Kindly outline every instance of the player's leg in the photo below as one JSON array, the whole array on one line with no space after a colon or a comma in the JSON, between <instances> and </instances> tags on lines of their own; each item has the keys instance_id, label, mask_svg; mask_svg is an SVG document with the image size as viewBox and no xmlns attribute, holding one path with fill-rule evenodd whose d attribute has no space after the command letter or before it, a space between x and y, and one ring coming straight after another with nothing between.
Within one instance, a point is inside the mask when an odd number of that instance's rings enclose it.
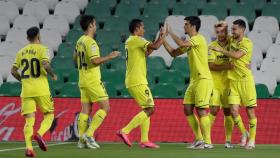
<instances>
[{"instance_id":1,"label":"player's leg","mask_svg":"<svg viewBox=\"0 0 280 158\"><path fill-rule=\"evenodd\" d=\"M220 97L221 95L219 91L220 90L214 89L212 93L210 101L210 105L209 110L210 108L209 114L209 118L211 126L211 128L214 123L217 115L220 109L221 103L221 97Z\"/></svg>"},{"instance_id":2,"label":"player's leg","mask_svg":"<svg viewBox=\"0 0 280 158\"><path fill-rule=\"evenodd\" d=\"M255 108L257 105L256 93L255 84L252 80L251 82L244 82L243 91L244 92L242 95L242 101L246 107L247 117L248 115L249 121L249 140L245 148L247 149L251 149L255 148L255 142L257 123L257 118L255 114ZM244 90L246 89L247 91Z\"/></svg>"},{"instance_id":3,"label":"player's leg","mask_svg":"<svg viewBox=\"0 0 280 158\"><path fill-rule=\"evenodd\" d=\"M50 128L54 119L54 112L53 114L54 109L54 105L53 100L51 95L47 95L45 96L35 97L36 102L43 114L44 114L44 118L41 123L39 130L38 130L36 135L34 135L34 139L38 142L40 149L44 151L47 151L47 146L42 137L44 136L44 135Z\"/></svg>"},{"instance_id":4,"label":"player's leg","mask_svg":"<svg viewBox=\"0 0 280 158\"><path fill-rule=\"evenodd\" d=\"M195 104L198 115L200 119L201 128L203 133L203 138L205 143L204 148L213 148L213 146L211 140L211 126L209 117L208 113L206 109L209 108L209 103L210 99L213 89L213 82L212 80L202 79L198 81L195 91L195 96L196 96L195 100Z\"/></svg>"},{"instance_id":5,"label":"player's leg","mask_svg":"<svg viewBox=\"0 0 280 158\"><path fill-rule=\"evenodd\" d=\"M245 127L241 117L239 113L239 107L241 103L241 99L239 87L240 87L239 82L234 81L230 80L229 85L229 93L228 102L230 106L231 110L232 117L233 117L234 124L238 127L242 135L241 139L240 146L243 146L242 147L246 145L246 142L248 137L248 133Z\"/></svg>"},{"instance_id":6,"label":"player's leg","mask_svg":"<svg viewBox=\"0 0 280 158\"><path fill-rule=\"evenodd\" d=\"M225 136L226 139L225 148L233 148L233 145L231 143L232 135L234 124L231 113L230 108L226 107L223 107L224 116L224 120Z\"/></svg>"},{"instance_id":7,"label":"player's leg","mask_svg":"<svg viewBox=\"0 0 280 158\"><path fill-rule=\"evenodd\" d=\"M137 86L129 88L128 90L131 95L142 108L142 111L140 112L135 116L132 119L124 128L122 128L118 134L124 141L128 146L131 146L132 145L130 141L129 140L129 133L135 128L143 124L144 123L144 124L142 127L148 128L142 131L144 132L148 132L149 124L149 122L145 122L153 113L154 111L154 103L151 92L147 85L139 85L141 86ZM146 137L148 133L143 133L142 135L144 136L146 134Z\"/></svg>"},{"instance_id":8,"label":"player's leg","mask_svg":"<svg viewBox=\"0 0 280 158\"><path fill-rule=\"evenodd\" d=\"M22 107L21 108L21 114L25 119L25 123L23 132L24 132L25 143L26 145L26 150L25 155L28 157L35 157L35 154L33 150L32 143L33 129L35 122L35 118L36 104L34 99L32 98L21 98Z\"/></svg>"},{"instance_id":9,"label":"player's leg","mask_svg":"<svg viewBox=\"0 0 280 158\"><path fill-rule=\"evenodd\" d=\"M195 100L194 96L193 91L194 84L192 83L191 83L185 93L183 104L184 104L184 113L186 116L187 121L193 132L195 136L195 141L186 148L194 149L193 148L201 147L204 145L203 138L200 127L199 122L197 117L193 112L194 108Z\"/></svg>"},{"instance_id":10,"label":"player's leg","mask_svg":"<svg viewBox=\"0 0 280 158\"><path fill-rule=\"evenodd\" d=\"M102 123L106 117L108 112L109 112L110 108L109 102L109 98L105 88L102 82L96 84L91 87L88 88L89 95L92 102L98 102L99 106L99 108L93 116L92 120L85 134L84 139L85 137L87 141L86 142L88 147L93 148L100 148L100 147L95 141L94 137L94 133Z\"/></svg>"},{"instance_id":11,"label":"player's leg","mask_svg":"<svg viewBox=\"0 0 280 158\"><path fill-rule=\"evenodd\" d=\"M81 98L81 104L82 108L80 114L79 112L78 120L78 124L79 140L77 146L78 148L82 148L86 147L86 145L84 139L82 137L85 133L88 128L88 119L90 114L92 110L92 103L89 98L87 90L84 88L80 88Z\"/></svg>"}]
</instances>

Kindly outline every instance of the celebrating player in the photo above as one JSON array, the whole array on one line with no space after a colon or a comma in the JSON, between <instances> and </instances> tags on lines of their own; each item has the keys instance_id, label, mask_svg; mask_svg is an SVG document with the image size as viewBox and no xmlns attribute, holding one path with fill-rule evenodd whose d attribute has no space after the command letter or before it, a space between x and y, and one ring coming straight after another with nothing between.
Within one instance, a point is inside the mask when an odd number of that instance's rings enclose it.
<instances>
[{"instance_id":1,"label":"celebrating player","mask_svg":"<svg viewBox=\"0 0 280 158\"><path fill-rule=\"evenodd\" d=\"M150 118L154 111L154 104L153 97L149 88L148 83L146 77L146 57L151 54L153 50L158 49L162 45L165 34L162 28L159 37L155 42L149 42L143 38L145 30L144 29L144 25L142 21L138 19L134 19L130 22L129 29L131 34L125 43L126 55L127 64L126 73L126 77L125 81L126 87L131 95L141 107L142 111L137 114L127 125L118 132L118 134L124 142L126 144L131 148L132 144L129 139L129 133L136 127L140 126L141 130L141 141L140 146L144 148L159 148L159 146L151 142L148 137L150 124Z\"/></svg>"},{"instance_id":2,"label":"celebrating player","mask_svg":"<svg viewBox=\"0 0 280 158\"><path fill-rule=\"evenodd\" d=\"M99 47L96 42L93 38L96 31L96 21L94 16L85 15L81 17L80 22L81 27L84 31L84 36L83 34L76 43L76 47L74 55L74 60L77 64L79 72L79 84L81 95L81 99L82 109L79 115L78 121L79 137L78 148L82 148L86 147L94 149L101 147L95 142L94 133L96 130L102 123L106 116L108 112L110 107L107 93L101 80L100 65L101 64L117 57L120 55L120 52L114 51L108 55L104 57L100 57ZM92 121L88 127L88 119L90 114L92 110L92 105L95 101L99 104L100 108L95 114L92 119Z\"/></svg>"},{"instance_id":3,"label":"celebrating player","mask_svg":"<svg viewBox=\"0 0 280 158\"><path fill-rule=\"evenodd\" d=\"M209 106L209 102L210 98L213 88L213 83L212 76L209 69L208 64L208 52L207 43L205 39L202 35L198 33L201 23L199 17L194 16L190 16L185 18L185 23L184 28L186 33L190 36L190 40L183 41L178 37L169 29L171 37L180 47L174 50L165 40L164 45L165 48L172 57L175 57L185 53L186 51L188 54L188 58L190 69L190 78L191 78L189 86L185 94L183 103L184 105L184 112L187 117L188 122L192 129L195 135L196 140L187 148L197 148L201 149L208 148L213 148L211 141L211 128L209 119L208 114L206 110ZM194 108L195 108L197 112L200 119L200 125L197 119L193 112ZM203 137L201 131L200 126L203 131Z\"/></svg>"},{"instance_id":4,"label":"celebrating player","mask_svg":"<svg viewBox=\"0 0 280 158\"><path fill-rule=\"evenodd\" d=\"M39 28L36 27L32 27L27 30L27 36L29 43L16 54L16 58L11 71L12 75L18 80L22 82L21 101L21 115L23 115L25 119L24 134L26 146L26 151L25 155L28 157L35 157L35 153L32 146L32 137L38 142L39 146L43 151L47 151L47 146L42 138L44 134L48 131L52 124L54 117L54 105L52 97L50 93L48 81L47 74L49 74L53 80L57 80L57 76L53 72L49 64L49 52L48 48L40 44L40 37ZM33 128L35 121L36 104L44 114L44 118L39 129L35 135L33 136ZM17 71L20 70L21 74Z\"/></svg>"},{"instance_id":5,"label":"celebrating player","mask_svg":"<svg viewBox=\"0 0 280 158\"><path fill-rule=\"evenodd\" d=\"M231 110L233 118L235 123L244 134L243 135L247 133L245 128L242 122L242 120L239 114L239 106L243 104L246 108L246 111L249 118L249 125L250 129L249 134L249 141L246 146L246 138L242 145L247 149L251 149L255 148L255 141L256 131L257 119L255 115L255 107L257 106L256 97L256 92L255 85L252 73L248 66L251 61L253 48L253 44L250 39L244 37L244 32L246 28L246 23L240 19L233 22L232 29L232 36L230 40L230 47L229 51L223 48L213 46L208 48L212 49L211 50L220 52L229 57L230 57L230 62L234 65L234 69L228 70L229 86L229 93L228 102L231 106Z\"/></svg>"}]
</instances>

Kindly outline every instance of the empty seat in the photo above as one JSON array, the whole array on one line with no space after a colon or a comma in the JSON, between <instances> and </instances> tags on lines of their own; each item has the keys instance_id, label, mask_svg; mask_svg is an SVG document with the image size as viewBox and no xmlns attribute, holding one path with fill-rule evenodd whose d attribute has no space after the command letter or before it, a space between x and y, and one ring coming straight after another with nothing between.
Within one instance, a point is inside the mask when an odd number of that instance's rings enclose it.
<instances>
[{"instance_id":1,"label":"empty seat","mask_svg":"<svg viewBox=\"0 0 280 158\"><path fill-rule=\"evenodd\" d=\"M126 67L126 60L123 58L116 58L118 59L114 59L107 63L110 64L110 68L112 69L125 71Z\"/></svg>"},{"instance_id":2,"label":"empty seat","mask_svg":"<svg viewBox=\"0 0 280 158\"><path fill-rule=\"evenodd\" d=\"M7 0L13 2L16 4L19 9L23 9L26 3L28 3L29 0Z\"/></svg>"},{"instance_id":3,"label":"empty seat","mask_svg":"<svg viewBox=\"0 0 280 158\"><path fill-rule=\"evenodd\" d=\"M206 30L201 29L200 28L199 33L204 36L208 44L210 44L212 41L211 33L210 33Z\"/></svg>"},{"instance_id":4,"label":"empty seat","mask_svg":"<svg viewBox=\"0 0 280 158\"><path fill-rule=\"evenodd\" d=\"M269 92L267 86L264 84L256 84L256 88L257 98L269 98Z\"/></svg>"},{"instance_id":5,"label":"empty seat","mask_svg":"<svg viewBox=\"0 0 280 158\"><path fill-rule=\"evenodd\" d=\"M248 36L252 41L255 45L256 45L261 49L263 53L266 53L267 50L272 43L272 38L268 32L264 31L256 31L252 30L254 31L249 32Z\"/></svg>"},{"instance_id":6,"label":"empty seat","mask_svg":"<svg viewBox=\"0 0 280 158\"><path fill-rule=\"evenodd\" d=\"M249 24L253 23L256 16L255 14L255 10L253 6L254 5L244 4L242 3L241 5L240 3L238 4L239 3L235 4L231 7L230 14L232 16L238 16L242 15L243 16L247 19Z\"/></svg>"},{"instance_id":7,"label":"empty seat","mask_svg":"<svg viewBox=\"0 0 280 158\"><path fill-rule=\"evenodd\" d=\"M209 33L213 39L215 37L214 26L218 21L217 17L213 15L200 15L199 17L201 21L201 25L200 30L204 30L208 32L209 32Z\"/></svg>"},{"instance_id":8,"label":"empty seat","mask_svg":"<svg viewBox=\"0 0 280 158\"><path fill-rule=\"evenodd\" d=\"M31 15L35 17L36 17L40 24L42 24L43 23L45 19L49 14L48 6L44 3L40 1L28 1L25 5L23 10L23 14L26 15Z\"/></svg>"},{"instance_id":9,"label":"empty seat","mask_svg":"<svg viewBox=\"0 0 280 158\"><path fill-rule=\"evenodd\" d=\"M104 24L104 29L108 31L116 31L127 32L128 28L128 24L129 24L127 19L126 18L122 18L114 17L113 18L109 18Z\"/></svg>"},{"instance_id":10,"label":"empty seat","mask_svg":"<svg viewBox=\"0 0 280 158\"><path fill-rule=\"evenodd\" d=\"M268 48L268 50L266 56L268 58L270 58L275 59L275 58L280 60L280 45L278 44L274 44L272 45Z\"/></svg>"},{"instance_id":11,"label":"empty seat","mask_svg":"<svg viewBox=\"0 0 280 158\"><path fill-rule=\"evenodd\" d=\"M9 20L10 23L14 23L13 22L17 15L19 15L19 11L17 6L14 2L6 1L0 1L0 15L2 15L6 16Z\"/></svg>"},{"instance_id":12,"label":"empty seat","mask_svg":"<svg viewBox=\"0 0 280 158\"><path fill-rule=\"evenodd\" d=\"M271 37L275 39L279 31L279 26L278 21L275 17L269 16L261 16L256 18L253 26L253 30L256 31L268 31L266 32L270 33Z\"/></svg>"},{"instance_id":13,"label":"empty seat","mask_svg":"<svg viewBox=\"0 0 280 158\"><path fill-rule=\"evenodd\" d=\"M170 84L158 84L154 86L151 91L152 91L152 94L154 98L177 98L179 97L176 87Z\"/></svg>"},{"instance_id":14,"label":"empty seat","mask_svg":"<svg viewBox=\"0 0 280 158\"><path fill-rule=\"evenodd\" d=\"M72 57L74 52L75 46L75 44L74 43L64 42L60 44L58 48L57 56L62 57Z\"/></svg>"},{"instance_id":15,"label":"empty seat","mask_svg":"<svg viewBox=\"0 0 280 158\"><path fill-rule=\"evenodd\" d=\"M66 37L66 40L67 42L76 43L77 41L84 33L83 31L76 29L71 29L68 33Z\"/></svg>"},{"instance_id":16,"label":"empty seat","mask_svg":"<svg viewBox=\"0 0 280 158\"><path fill-rule=\"evenodd\" d=\"M273 98L280 98L280 84L278 85L277 86L273 94Z\"/></svg>"},{"instance_id":17,"label":"empty seat","mask_svg":"<svg viewBox=\"0 0 280 158\"><path fill-rule=\"evenodd\" d=\"M54 29L41 29L40 32L41 40L42 44L48 45L49 47L55 51L58 51L58 48L61 43L62 43L62 39L60 34L58 30Z\"/></svg>"},{"instance_id":18,"label":"empty seat","mask_svg":"<svg viewBox=\"0 0 280 158\"><path fill-rule=\"evenodd\" d=\"M214 15L220 20L224 19L227 15L227 9L224 4L220 3L209 3L205 5L204 5L202 9L202 15Z\"/></svg>"},{"instance_id":19,"label":"empty seat","mask_svg":"<svg viewBox=\"0 0 280 158\"><path fill-rule=\"evenodd\" d=\"M266 4L263 9L262 12L262 16L272 16L276 17L279 22L280 18L280 9L279 11L280 4Z\"/></svg>"},{"instance_id":20,"label":"empty seat","mask_svg":"<svg viewBox=\"0 0 280 158\"><path fill-rule=\"evenodd\" d=\"M60 93L59 93L58 97L80 97L80 90L76 82L67 82L69 83L65 83L61 89Z\"/></svg>"},{"instance_id":21,"label":"empty seat","mask_svg":"<svg viewBox=\"0 0 280 158\"><path fill-rule=\"evenodd\" d=\"M97 33L96 40L102 44L118 44L122 42L122 40L119 32L113 31L100 31L98 32Z\"/></svg>"},{"instance_id":22,"label":"empty seat","mask_svg":"<svg viewBox=\"0 0 280 158\"><path fill-rule=\"evenodd\" d=\"M227 16L225 19L225 20L228 25L228 31L231 32L231 28L233 24L234 21L240 19L244 20L246 24L245 34L248 34L249 32L249 25L247 19L243 16Z\"/></svg>"},{"instance_id":23,"label":"empty seat","mask_svg":"<svg viewBox=\"0 0 280 158\"><path fill-rule=\"evenodd\" d=\"M12 74L9 74L6 81L9 82L20 82L15 78L14 77Z\"/></svg>"},{"instance_id":24,"label":"empty seat","mask_svg":"<svg viewBox=\"0 0 280 158\"><path fill-rule=\"evenodd\" d=\"M77 69L73 69L75 70L70 71L69 76L68 74L67 82L78 82L79 78L79 73Z\"/></svg>"},{"instance_id":25,"label":"empty seat","mask_svg":"<svg viewBox=\"0 0 280 158\"><path fill-rule=\"evenodd\" d=\"M259 47L255 45L253 48L252 62L255 63L257 68L260 68L261 64L263 60L263 56L262 52L260 48L257 48Z\"/></svg>"},{"instance_id":26,"label":"empty seat","mask_svg":"<svg viewBox=\"0 0 280 158\"><path fill-rule=\"evenodd\" d=\"M30 28L31 27L35 27L33 26L39 27L39 23L37 19L32 15L18 15L15 20L13 26L13 28L17 28L26 29L26 30Z\"/></svg>"},{"instance_id":27,"label":"empty seat","mask_svg":"<svg viewBox=\"0 0 280 158\"><path fill-rule=\"evenodd\" d=\"M256 72L254 72L254 77L256 85L257 84L265 84L267 87L269 91L270 95L272 95L275 89L277 84L276 79L276 77L272 74L268 72L258 71Z\"/></svg>"},{"instance_id":28,"label":"empty seat","mask_svg":"<svg viewBox=\"0 0 280 158\"><path fill-rule=\"evenodd\" d=\"M136 18L140 16L140 10L139 6L133 4L127 3L128 4L125 3L117 5L116 10L115 16L116 15L120 17L124 17L128 20L134 18Z\"/></svg>"},{"instance_id":29,"label":"empty seat","mask_svg":"<svg viewBox=\"0 0 280 158\"><path fill-rule=\"evenodd\" d=\"M3 56L5 57L1 57L0 60L0 73L1 73L3 78L6 79L7 79L7 78L10 73L11 68L14 61L14 58L13 57Z\"/></svg>"},{"instance_id":30,"label":"empty seat","mask_svg":"<svg viewBox=\"0 0 280 158\"><path fill-rule=\"evenodd\" d=\"M21 90L21 83L19 82L6 82L2 84L0 88L0 95L3 96L20 96Z\"/></svg>"},{"instance_id":31,"label":"empty seat","mask_svg":"<svg viewBox=\"0 0 280 158\"><path fill-rule=\"evenodd\" d=\"M178 58L174 58L173 60L170 68L178 71L182 72L182 74L187 78L185 79L189 79L190 71L188 61L189 60L185 57L182 57Z\"/></svg>"},{"instance_id":32,"label":"empty seat","mask_svg":"<svg viewBox=\"0 0 280 158\"><path fill-rule=\"evenodd\" d=\"M249 5L254 7L254 9L258 10L262 10L266 3L266 0L256 0L258 1L254 0L240 0L240 3L245 5Z\"/></svg>"},{"instance_id":33,"label":"empty seat","mask_svg":"<svg viewBox=\"0 0 280 158\"><path fill-rule=\"evenodd\" d=\"M75 65L72 57L66 58L68 57L57 57L53 59L51 63L52 67L56 69L74 69L75 67Z\"/></svg>"},{"instance_id":34,"label":"empty seat","mask_svg":"<svg viewBox=\"0 0 280 158\"><path fill-rule=\"evenodd\" d=\"M0 35L1 37L5 36L10 28L10 25L9 20L6 16L2 15L0 15Z\"/></svg>"},{"instance_id":35,"label":"empty seat","mask_svg":"<svg viewBox=\"0 0 280 158\"><path fill-rule=\"evenodd\" d=\"M54 15L60 15L65 16L70 24L73 24L75 20L76 17L80 14L78 6L74 3L69 1L61 1L63 2L59 2L56 6L54 11Z\"/></svg>"},{"instance_id":36,"label":"empty seat","mask_svg":"<svg viewBox=\"0 0 280 158\"><path fill-rule=\"evenodd\" d=\"M198 10L197 6L192 3L192 1L188 1L185 3L177 3L173 6L173 10L172 14L175 15L180 15L189 16L194 15L194 16L198 15Z\"/></svg>"},{"instance_id":37,"label":"empty seat","mask_svg":"<svg viewBox=\"0 0 280 158\"><path fill-rule=\"evenodd\" d=\"M69 30L69 25L67 20L64 16L56 15L50 15L45 19L43 27L45 29L57 29L60 33L62 37L65 37L67 34Z\"/></svg>"},{"instance_id":38,"label":"empty seat","mask_svg":"<svg viewBox=\"0 0 280 158\"><path fill-rule=\"evenodd\" d=\"M279 32L276 38L275 44L280 44L280 34Z\"/></svg>"},{"instance_id":39,"label":"empty seat","mask_svg":"<svg viewBox=\"0 0 280 158\"><path fill-rule=\"evenodd\" d=\"M28 43L26 29L17 28L13 28L9 30L7 34L6 39L7 42L11 41L15 41L22 44L22 45L26 45Z\"/></svg>"},{"instance_id":40,"label":"empty seat","mask_svg":"<svg viewBox=\"0 0 280 158\"><path fill-rule=\"evenodd\" d=\"M175 70L164 70L160 72L158 82L161 84L165 84L163 83L170 84L181 86L185 85L185 78L182 72Z\"/></svg>"},{"instance_id":41,"label":"empty seat","mask_svg":"<svg viewBox=\"0 0 280 158\"><path fill-rule=\"evenodd\" d=\"M59 0L37 0L35 1L40 1L46 4L47 5L49 10L54 10L56 5L59 3Z\"/></svg>"},{"instance_id":42,"label":"empty seat","mask_svg":"<svg viewBox=\"0 0 280 158\"><path fill-rule=\"evenodd\" d=\"M88 0L61 0L64 1L69 1L74 3L78 6L81 11L84 10L88 3Z\"/></svg>"},{"instance_id":43,"label":"empty seat","mask_svg":"<svg viewBox=\"0 0 280 158\"><path fill-rule=\"evenodd\" d=\"M280 73L279 69L280 65L280 59L274 58L276 59L266 58L265 58L262 63L261 68L260 70L266 72L267 72L274 75L275 76L277 81L280 82Z\"/></svg>"},{"instance_id":44,"label":"empty seat","mask_svg":"<svg viewBox=\"0 0 280 158\"><path fill-rule=\"evenodd\" d=\"M0 44L0 56L9 56L13 58L15 57L17 52L22 48L24 47L24 45L16 41L6 41L1 43Z\"/></svg>"},{"instance_id":45,"label":"empty seat","mask_svg":"<svg viewBox=\"0 0 280 158\"><path fill-rule=\"evenodd\" d=\"M150 56L152 57L148 57L147 60L147 68L148 70L156 72L161 71L166 69L167 67L163 59L163 58L155 56Z\"/></svg>"}]
</instances>

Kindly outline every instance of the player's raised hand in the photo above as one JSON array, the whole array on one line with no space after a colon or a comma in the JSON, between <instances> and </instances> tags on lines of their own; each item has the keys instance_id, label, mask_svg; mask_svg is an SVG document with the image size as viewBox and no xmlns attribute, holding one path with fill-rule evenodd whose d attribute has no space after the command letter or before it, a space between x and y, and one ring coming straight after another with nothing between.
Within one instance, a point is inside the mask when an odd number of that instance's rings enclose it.
<instances>
[{"instance_id":1,"label":"player's raised hand","mask_svg":"<svg viewBox=\"0 0 280 158\"><path fill-rule=\"evenodd\" d=\"M52 77L51 76L52 80L56 81L58 78L56 74L55 73Z\"/></svg>"},{"instance_id":2,"label":"player's raised hand","mask_svg":"<svg viewBox=\"0 0 280 158\"><path fill-rule=\"evenodd\" d=\"M118 51L114 51L109 54L109 55L111 59L115 58L119 56L120 56L121 53Z\"/></svg>"}]
</instances>

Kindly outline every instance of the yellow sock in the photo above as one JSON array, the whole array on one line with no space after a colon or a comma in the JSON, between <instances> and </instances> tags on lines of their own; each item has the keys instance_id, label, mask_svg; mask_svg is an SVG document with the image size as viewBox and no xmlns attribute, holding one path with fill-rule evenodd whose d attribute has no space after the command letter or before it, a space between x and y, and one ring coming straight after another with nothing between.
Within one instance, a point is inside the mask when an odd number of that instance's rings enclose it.
<instances>
[{"instance_id":1,"label":"yellow sock","mask_svg":"<svg viewBox=\"0 0 280 158\"><path fill-rule=\"evenodd\" d=\"M188 116L187 115L187 120L191 128L195 135L196 140L203 140L203 139L200 127L198 121L197 117L193 114Z\"/></svg>"},{"instance_id":2,"label":"yellow sock","mask_svg":"<svg viewBox=\"0 0 280 158\"><path fill-rule=\"evenodd\" d=\"M214 124L216 117L217 116L215 116L210 113L209 115L210 125L212 126Z\"/></svg>"},{"instance_id":3,"label":"yellow sock","mask_svg":"<svg viewBox=\"0 0 280 158\"><path fill-rule=\"evenodd\" d=\"M234 124L232 117L233 116L225 116L224 118L224 122L225 134L226 140L227 142L231 142L232 135Z\"/></svg>"},{"instance_id":4,"label":"yellow sock","mask_svg":"<svg viewBox=\"0 0 280 158\"><path fill-rule=\"evenodd\" d=\"M233 118L235 125L237 125L237 126L242 134L242 135L246 133L246 129L240 115L239 115L235 118Z\"/></svg>"},{"instance_id":5,"label":"yellow sock","mask_svg":"<svg viewBox=\"0 0 280 158\"><path fill-rule=\"evenodd\" d=\"M149 140L148 136L149 132L150 124L150 117L148 118L140 125L141 129L141 142L148 142Z\"/></svg>"},{"instance_id":6,"label":"yellow sock","mask_svg":"<svg viewBox=\"0 0 280 158\"><path fill-rule=\"evenodd\" d=\"M145 121L147 120L145 119L149 119L148 118L147 114L143 111L140 112L135 116L134 117L127 125L127 126L122 129L121 131L125 133L126 134L130 133L131 130L137 127L143 123Z\"/></svg>"},{"instance_id":7,"label":"yellow sock","mask_svg":"<svg viewBox=\"0 0 280 158\"><path fill-rule=\"evenodd\" d=\"M29 149L33 150L32 143L33 128L35 121L35 117L31 117L29 118L25 118L24 134L26 146L27 149Z\"/></svg>"},{"instance_id":8,"label":"yellow sock","mask_svg":"<svg viewBox=\"0 0 280 158\"><path fill-rule=\"evenodd\" d=\"M106 111L102 110L104 109L99 109L95 114L93 117L92 121L89 126L89 127L86 132L86 135L90 137L94 135L94 133L96 130L102 123L107 115Z\"/></svg>"},{"instance_id":9,"label":"yellow sock","mask_svg":"<svg viewBox=\"0 0 280 158\"><path fill-rule=\"evenodd\" d=\"M44 115L44 118L42 122L41 121L41 125L37 133L42 137L49 129L51 126L54 119L54 114L52 113L53 114L48 114Z\"/></svg>"},{"instance_id":10,"label":"yellow sock","mask_svg":"<svg viewBox=\"0 0 280 158\"><path fill-rule=\"evenodd\" d=\"M90 117L86 114L82 113L80 113L78 119L78 126L79 136L81 137L86 131L88 127L88 117Z\"/></svg>"},{"instance_id":11,"label":"yellow sock","mask_svg":"<svg viewBox=\"0 0 280 158\"><path fill-rule=\"evenodd\" d=\"M256 133L257 123L257 118L253 118L255 119L250 119L249 124L250 129L249 132L249 141L251 142L255 142Z\"/></svg>"},{"instance_id":12,"label":"yellow sock","mask_svg":"<svg viewBox=\"0 0 280 158\"><path fill-rule=\"evenodd\" d=\"M206 116L203 116L200 118L200 122L203 133L204 142L207 144L211 144L211 127L209 117L207 114Z\"/></svg>"}]
</instances>

